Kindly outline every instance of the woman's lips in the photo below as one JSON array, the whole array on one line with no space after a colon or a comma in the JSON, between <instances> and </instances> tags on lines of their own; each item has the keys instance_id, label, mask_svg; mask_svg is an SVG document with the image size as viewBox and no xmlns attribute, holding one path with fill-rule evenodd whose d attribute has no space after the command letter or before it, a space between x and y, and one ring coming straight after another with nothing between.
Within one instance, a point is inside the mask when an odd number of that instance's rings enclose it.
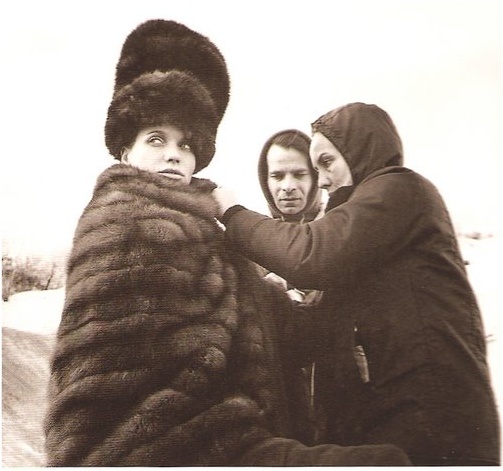
<instances>
[{"instance_id":1,"label":"woman's lips","mask_svg":"<svg viewBox=\"0 0 503 471\"><path fill-rule=\"evenodd\" d=\"M183 178L183 174L179 171L174 169L166 169L159 172L158 173L162 174L162 175L175 180L179 180L179 179Z\"/></svg>"}]
</instances>

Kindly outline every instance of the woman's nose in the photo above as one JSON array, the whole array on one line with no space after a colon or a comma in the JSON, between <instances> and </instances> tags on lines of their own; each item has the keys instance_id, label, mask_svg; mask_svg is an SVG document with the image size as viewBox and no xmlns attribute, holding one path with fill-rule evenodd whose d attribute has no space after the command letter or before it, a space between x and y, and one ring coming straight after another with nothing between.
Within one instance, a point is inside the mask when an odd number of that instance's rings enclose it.
<instances>
[{"instance_id":1,"label":"woman's nose","mask_svg":"<svg viewBox=\"0 0 503 471\"><path fill-rule=\"evenodd\" d=\"M165 161L168 162L180 163L181 158L180 155L180 148L176 145L170 145L165 148L164 157Z\"/></svg>"},{"instance_id":2,"label":"woman's nose","mask_svg":"<svg viewBox=\"0 0 503 471\"><path fill-rule=\"evenodd\" d=\"M180 163L180 158L176 156L171 155L166 158L167 163L168 162L175 163Z\"/></svg>"}]
</instances>

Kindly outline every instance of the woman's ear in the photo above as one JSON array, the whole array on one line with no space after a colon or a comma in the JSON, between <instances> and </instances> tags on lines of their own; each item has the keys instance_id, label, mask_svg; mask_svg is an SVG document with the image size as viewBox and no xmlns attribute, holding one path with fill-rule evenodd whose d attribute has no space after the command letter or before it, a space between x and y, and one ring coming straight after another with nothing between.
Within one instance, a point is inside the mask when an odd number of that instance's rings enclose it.
<instances>
[{"instance_id":1,"label":"woman's ear","mask_svg":"<svg viewBox=\"0 0 503 471\"><path fill-rule=\"evenodd\" d=\"M120 161L123 163L127 164L128 162L129 149L127 147L123 147L121 150L120 157Z\"/></svg>"}]
</instances>

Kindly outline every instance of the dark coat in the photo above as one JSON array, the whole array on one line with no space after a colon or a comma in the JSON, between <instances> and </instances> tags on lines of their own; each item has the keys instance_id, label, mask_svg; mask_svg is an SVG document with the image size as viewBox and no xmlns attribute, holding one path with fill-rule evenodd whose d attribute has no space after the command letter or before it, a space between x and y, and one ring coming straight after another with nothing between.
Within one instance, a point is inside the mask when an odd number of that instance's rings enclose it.
<instances>
[{"instance_id":1,"label":"dark coat","mask_svg":"<svg viewBox=\"0 0 503 471\"><path fill-rule=\"evenodd\" d=\"M362 116L341 116L327 117L341 127L333 133L342 140L351 118L358 123L353 142L337 143L354 173L355 186L342 188L333 194L324 217L305 225L285 224L241 208L234 208L225 216L226 236L235 249L296 285L325 291L322 303L330 321L330 334L318 350L316 391L328 415L329 441L345 445L388 442L396 444L406 451L414 464L497 464L499 460L499 424L486 361L486 349L482 323L476 300L468 279L448 212L436 188L424 178L401 165L389 166L388 162L401 163L401 146L395 130L378 114L380 131L365 135L367 124ZM362 369L361 355L355 355L356 346L366 355L367 379Z\"/></svg>"},{"instance_id":2,"label":"dark coat","mask_svg":"<svg viewBox=\"0 0 503 471\"><path fill-rule=\"evenodd\" d=\"M298 393L302 345L288 342L298 331L307 329L297 317L287 320L291 308L286 296L260 279L253 264L224 248L223 231L215 220L216 204L208 194L215 186L207 181L194 179L189 187L171 188L163 176L119 164L108 169L99 177L92 199L79 221L69 262L65 304L52 363L48 412L45 425L48 466L120 466L225 465L243 462L252 464L266 455L259 450L277 436L282 446L305 455L306 447L285 437L295 437L301 426L295 420L305 405ZM392 446L357 454L356 458L394 464L408 462L402 452ZM351 450L340 453L338 447L311 453L311 459L345 463ZM270 455L270 464L282 459L293 465L297 457Z\"/></svg>"}]
</instances>

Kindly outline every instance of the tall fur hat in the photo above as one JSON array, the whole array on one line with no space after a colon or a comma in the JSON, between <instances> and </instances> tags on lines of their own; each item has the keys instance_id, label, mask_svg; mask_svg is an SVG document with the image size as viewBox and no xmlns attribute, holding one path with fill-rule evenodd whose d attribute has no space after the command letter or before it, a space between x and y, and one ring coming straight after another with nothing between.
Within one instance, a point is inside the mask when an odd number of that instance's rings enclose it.
<instances>
[{"instance_id":1,"label":"tall fur hat","mask_svg":"<svg viewBox=\"0 0 503 471\"><path fill-rule=\"evenodd\" d=\"M114 96L109 107L105 130L105 142L110 152L115 158L120 159L123 148L131 145L140 129L147 126L167 122L177 126L188 135L196 158L196 172L206 167L214 155L217 129L228 105L230 82L225 61L219 50L209 39L177 22L158 19L148 21L138 26L125 40L116 69Z\"/></svg>"}]
</instances>

